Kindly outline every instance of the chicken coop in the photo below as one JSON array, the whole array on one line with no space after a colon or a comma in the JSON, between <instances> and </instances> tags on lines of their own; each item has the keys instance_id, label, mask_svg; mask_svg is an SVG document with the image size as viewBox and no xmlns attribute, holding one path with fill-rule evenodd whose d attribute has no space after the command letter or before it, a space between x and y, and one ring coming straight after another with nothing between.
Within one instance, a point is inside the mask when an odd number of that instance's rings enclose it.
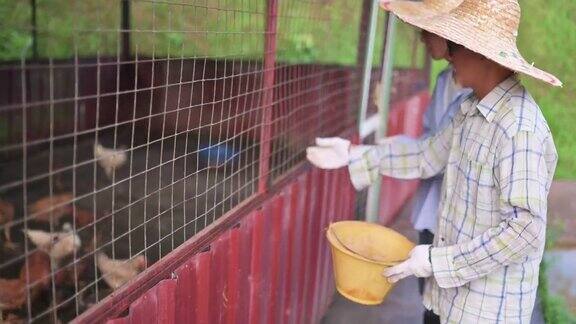
<instances>
[{"instance_id":1,"label":"chicken coop","mask_svg":"<svg viewBox=\"0 0 576 324\"><path fill-rule=\"evenodd\" d=\"M35 0L3 2L0 61L0 322L147 323L314 323L320 320L334 293L330 256L323 230L333 221L365 217L367 192L354 192L346 170L320 171L305 163L305 149L319 136L342 136L357 142L374 143L377 129L418 136L428 96L430 66L416 30L394 25L372 0L95 0L89 1ZM389 223L415 189L418 182L383 179L378 196L379 222ZM389 106L387 118L382 122L382 104Z\"/></svg>"}]
</instances>

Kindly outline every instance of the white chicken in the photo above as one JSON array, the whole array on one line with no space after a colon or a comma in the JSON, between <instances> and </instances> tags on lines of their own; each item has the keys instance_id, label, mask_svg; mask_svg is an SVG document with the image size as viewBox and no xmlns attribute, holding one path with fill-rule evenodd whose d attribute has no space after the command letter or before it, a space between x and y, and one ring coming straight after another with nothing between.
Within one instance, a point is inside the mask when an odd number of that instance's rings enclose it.
<instances>
[{"instance_id":1,"label":"white chicken","mask_svg":"<svg viewBox=\"0 0 576 324\"><path fill-rule=\"evenodd\" d=\"M112 288L115 290L117 289L135 277L146 268L147 263L145 255L139 255L131 259L111 259L104 253L97 253L97 265L100 271L102 272L104 281Z\"/></svg>"},{"instance_id":2,"label":"white chicken","mask_svg":"<svg viewBox=\"0 0 576 324\"><path fill-rule=\"evenodd\" d=\"M64 258L70 255L79 249L81 245L80 237L75 233L72 230L69 223L65 223L63 227L64 231L62 232L51 233L39 230L23 230L27 237L37 246L38 250L45 252L57 263Z\"/></svg>"},{"instance_id":3,"label":"white chicken","mask_svg":"<svg viewBox=\"0 0 576 324\"><path fill-rule=\"evenodd\" d=\"M108 178L111 178L114 171L119 168L126 163L127 159L127 154L125 150L121 149L115 149L107 148L96 142L94 145L94 156L98 163L104 170Z\"/></svg>"}]
</instances>

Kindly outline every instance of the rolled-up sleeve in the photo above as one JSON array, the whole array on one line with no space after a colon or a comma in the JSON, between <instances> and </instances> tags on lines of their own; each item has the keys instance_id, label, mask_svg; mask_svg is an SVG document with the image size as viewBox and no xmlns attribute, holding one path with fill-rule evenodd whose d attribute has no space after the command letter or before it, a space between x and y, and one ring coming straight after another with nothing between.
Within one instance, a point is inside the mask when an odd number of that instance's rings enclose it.
<instances>
[{"instance_id":1,"label":"rolled-up sleeve","mask_svg":"<svg viewBox=\"0 0 576 324\"><path fill-rule=\"evenodd\" d=\"M373 146L366 151L361 152L352 147L348 167L352 183L357 190L361 190L371 184L381 175L404 179L430 178L442 172L448 160L453 128L453 124L451 123L439 132L435 136L419 140L415 139L409 140L402 136L397 136L386 138L378 146Z\"/></svg>"}]
</instances>

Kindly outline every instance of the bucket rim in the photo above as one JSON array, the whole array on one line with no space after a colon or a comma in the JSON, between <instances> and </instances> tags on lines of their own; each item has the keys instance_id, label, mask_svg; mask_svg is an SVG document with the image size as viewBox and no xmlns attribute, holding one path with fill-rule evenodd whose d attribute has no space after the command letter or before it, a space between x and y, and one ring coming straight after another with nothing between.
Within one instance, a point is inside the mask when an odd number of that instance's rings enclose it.
<instances>
[{"instance_id":1,"label":"bucket rim","mask_svg":"<svg viewBox=\"0 0 576 324\"><path fill-rule=\"evenodd\" d=\"M325 229L327 238L331 246L335 248L341 252L354 258L360 260L373 264L381 265L387 267L394 266L404 261L403 260L397 261L379 261L370 259L358 254L351 251L340 242L338 238L334 237L333 230L331 230L335 224L340 224L347 223L362 224L366 224L370 225L381 226L381 225L374 224L361 221L340 221L330 223L328 227ZM385 228L398 234L404 236L397 232L392 229L385 227Z\"/></svg>"}]
</instances>

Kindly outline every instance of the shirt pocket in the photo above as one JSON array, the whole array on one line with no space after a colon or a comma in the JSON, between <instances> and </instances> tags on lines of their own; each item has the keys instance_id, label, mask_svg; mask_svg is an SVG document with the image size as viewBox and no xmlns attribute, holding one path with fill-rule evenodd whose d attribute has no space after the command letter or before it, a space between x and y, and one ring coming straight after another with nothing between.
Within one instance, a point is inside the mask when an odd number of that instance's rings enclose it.
<instances>
[{"instance_id":1,"label":"shirt pocket","mask_svg":"<svg viewBox=\"0 0 576 324\"><path fill-rule=\"evenodd\" d=\"M490 134L489 129L485 132L471 132L466 137L463 143L460 170L464 170L467 174L465 175L468 180L467 184L469 209L474 215L474 224L471 236L474 237L482 233L489 228L497 225L501 221L498 209L498 194L495 186L494 171L494 167L495 153L491 150L492 142L492 137L484 134Z\"/></svg>"}]
</instances>

